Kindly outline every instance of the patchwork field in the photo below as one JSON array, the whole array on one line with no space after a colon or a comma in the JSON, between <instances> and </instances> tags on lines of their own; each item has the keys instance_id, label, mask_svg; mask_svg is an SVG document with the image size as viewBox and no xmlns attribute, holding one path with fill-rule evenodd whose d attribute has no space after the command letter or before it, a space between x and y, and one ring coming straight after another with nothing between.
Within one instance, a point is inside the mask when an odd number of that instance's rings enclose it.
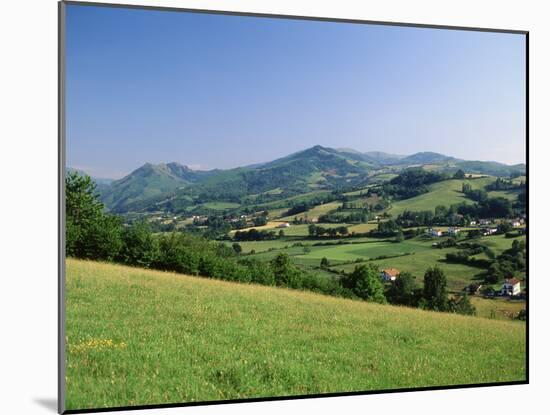
<instances>
[{"instance_id":1,"label":"patchwork field","mask_svg":"<svg viewBox=\"0 0 550 415\"><path fill-rule=\"evenodd\" d=\"M347 300L284 289L232 283L101 263L67 259L67 409L74 409L306 394L515 381L525 380L525 325L520 322L490 320Z\"/></svg>"},{"instance_id":2,"label":"patchwork field","mask_svg":"<svg viewBox=\"0 0 550 415\"><path fill-rule=\"evenodd\" d=\"M349 261L359 259L373 259L382 255L387 256L403 255L405 253L420 252L430 248L424 245L406 242L398 243L374 240L374 241L365 242L360 244L347 244L315 248L309 253L303 255L303 257L315 259L320 259L324 257L335 260Z\"/></svg>"},{"instance_id":3,"label":"patchwork field","mask_svg":"<svg viewBox=\"0 0 550 415\"><path fill-rule=\"evenodd\" d=\"M442 269L445 273L447 278L449 290L455 292L460 291L473 280L476 280L478 274L482 273L483 269L477 268L462 264L449 263L445 261L445 253L457 251L453 248L439 249L435 249L431 247L431 242L411 242L407 241L405 242L392 244L392 251L388 250L386 244L381 244L376 247L377 249L371 252L372 258L382 255L402 255L388 258L375 260L371 262L381 269L388 268L396 268L400 270L409 272L416 276L417 282L421 286L425 271L430 267L436 265ZM355 268L356 264L352 263L348 263L343 265L336 265L331 268L351 272ZM405 244L402 249L399 245ZM369 252L366 247L364 252ZM409 255L403 255L403 253L409 253ZM328 256L329 260L334 256Z\"/></svg>"},{"instance_id":4,"label":"patchwork field","mask_svg":"<svg viewBox=\"0 0 550 415\"><path fill-rule=\"evenodd\" d=\"M446 261L446 253L457 252L457 247L437 249L432 246L434 240L419 237L398 243L391 240L368 237L357 237L341 239L304 239L298 236L273 240L244 242L240 243L243 254L249 254L254 250L253 258L268 260L273 258L280 253L287 253L295 263L306 267L313 268L315 273L319 273L319 266L321 258L327 258L333 270L352 272L358 262L370 261L380 269L389 268L395 268L412 273L417 279L417 283L421 285L425 271L432 266L436 265L444 271L447 277L449 290L453 292L458 292L473 281L482 281L485 269L459 263L451 263ZM525 241L525 236L514 238L507 238L503 235L481 237L476 241L490 248L497 255L510 248L514 240ZM289 235L287 230L294 229L294 234L303 236L307 231L307 225L298 225L285 229L285 234ZM487 258L484 253L474 256L481 258Z\"/></svg>"},{"instance_id":5,"label":"patchwork field","mask_svg":"<svg viewBox=\"0 0 550 415\"><path fill-rule=\"evenodd\" d=\"M449 206L453 204L464 203L471 204L475 203L466 197L461 191L463 182L471 185L473 189L482 189L488 184L494 181L494 178L488 177L481 178L460 180L448 180L435 183L429 186L430 192L420 195L416 197L400 201L394 203L388 212L395 217L406 210L415 211L434 210L436 206L440 205Z\"/></svg>"},{"instance_id":6,"label":"patchwork field","mask_svg":"<svg viewBox=\"0 0 550 415\"><path fill-rule=\"evenodd\" d=\"M290 221L301 218L306 219L306 218L314 222L318 220L318 217L329 212L330 211L336 209L343 204L340 202L330 202L324 204L318 205L307 211L295 215L287 216L280 219L291 222Z\"/></svg>"}]
</instances>

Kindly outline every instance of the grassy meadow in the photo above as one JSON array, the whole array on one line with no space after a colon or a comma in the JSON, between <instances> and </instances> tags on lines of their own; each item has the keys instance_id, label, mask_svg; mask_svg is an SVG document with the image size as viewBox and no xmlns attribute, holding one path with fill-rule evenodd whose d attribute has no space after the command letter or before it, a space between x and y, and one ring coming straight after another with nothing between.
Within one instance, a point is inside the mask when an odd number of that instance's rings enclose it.
<instances>
[{"instance_id":1,"label":"grassy meadow","mask_svg":"<svg viewBox=\"0 0 550 415\"><path fill-rule=\"evenodd\" d=\"M67 259L67 334L67 409L78 409L275 396L478 383L516 381L525 380L525 325L520 322L470 317L347 300L294 290L226 282L97 262Z\"/></svg>"},{"instance_id":2,"label":"grassy meadow","mask_svg":"<svg viewBox=\"0 0 550 415\"><path fill-rule=\"evenodd\" d=\"M461 203L473 204L475 202L466 197L462 192L462 184L467 183L471 185L473 189L482 189L495 180L491 177L480 177L482 178L467 179L463 180L459 179L442 181L429 185L429 192L415 197L395 202L389 211L395 218L406 210L413 211L417 211L434 210L436 206L441 205L448 206Z\"/></svg>"}]
</instances>

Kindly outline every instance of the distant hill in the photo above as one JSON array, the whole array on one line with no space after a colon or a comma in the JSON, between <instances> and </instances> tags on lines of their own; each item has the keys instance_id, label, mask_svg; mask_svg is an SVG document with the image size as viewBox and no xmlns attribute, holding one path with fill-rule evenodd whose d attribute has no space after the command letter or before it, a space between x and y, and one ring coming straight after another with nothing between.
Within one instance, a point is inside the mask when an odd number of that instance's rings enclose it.
<instances>
[{"instance_id":1,"label":"distant hill","mask_svg":"<svg viewBox=\"0 0 550 415\"><path fill-rule=\"evenodd\" d=\"M364 156L373 161L383 165L387 165L396 164L400 162L406 156L392 154L383 152L375 151L363 153Z\"/></svg>"},{"instance_id":2,"label":"distant hill","mask_svg":"<svg viewBox=\"0 0 550 415\"><path fill-rule=\"evenodd\" d=\"M312 147L269 162L224 170L197 171L178 163L156 164L147 163L123 178L109 183L97 182L103 201L109 209L119 213L148 210L188 211L197 205L213 202L241 203L246 198L254 197L256 202L267 202L316 190L331 190L369 184L382 174L397 174L404 169L415 166L425 166L431 170L453 173L460 168L468 173L485 174L496 176L508 176L514 172L525 173L525 164L510 166L498 162L468 161L433 152L421 152L406 156L374 151L363 153L347 148L335 149L317 145Z\"/></svg>"},{"instance_id":3,"label":"distant hill","mask_svg":"<svg viewBox=\"0 0 550 415\"><path fill-rule=\"evenodd\" d=\"M199 203L222 200L230 202L237 202L244 196L263 194L279 188L285 195L290 195L321 188L335 188L339 186L359 183L365 180L369 171L377 166L367 162L360 154L346 153L320 146L310 148L270 162L257 165L226 170L219 170L199 173L189 169L177 173L168 165L145 165L119 181L113 183L111 190L103 199L107 206L115 211L136 210L148 209L155 205L162 209L180 210L188 206Z\"/></svg>"},{"instance_id":4,"label":"distant hill","mask_svg":"<svg viewBox=\"0 0 550 415\"><path fill-rule=\"evenodd\" d=\"M171 163L154 165L150 163L145 164L120 180L113 181L109 188L102 195L102 199L108 208L117 211L123 210L125 206L133 202L145 200L174 190L192 184L196 183L216 172L195 171L178 163L173 162Z\"/></svg>"},{"instance_id":5,"label":"distant hill","mask_svg":"<svg viewBox=\"0 0 550 415\"><path fill-rule=\"evenodd\" d=\"M399 164L429 164L447 162L454 161L458 161L455 158L438 153L432 152L420 152L403 158L399 160Z\"/></svg>"},{"instance_id":6,"label":"distant hill","mask_svg":"<svg viewBox=\"0 0 550 415\"><path fill-rule=\"evenodd\" d=\"M463 170L472 173L476 173L492 175L497 176L508 176L513 173L517 172L523 174L526 172L526 165L522 163L514 165L508 165L496 162L490 161L461 161L456 163L457 166Z\"/></svg>"},{"instance_id":7,"label":"distant hill","mask_svg":"<svg viewBox=\"0 0 550 415\"><path fill-rule=\"evenodd\" d=\"M96 188L97 192L101 195L105 192L106 192L114 180L115 179L101 178L94 177L82 170L69 167L68 169L67 167L67 173L73 172L78 174L82 176L90 176L91 180L96 183Z\"/></svg>"}]
</instances>

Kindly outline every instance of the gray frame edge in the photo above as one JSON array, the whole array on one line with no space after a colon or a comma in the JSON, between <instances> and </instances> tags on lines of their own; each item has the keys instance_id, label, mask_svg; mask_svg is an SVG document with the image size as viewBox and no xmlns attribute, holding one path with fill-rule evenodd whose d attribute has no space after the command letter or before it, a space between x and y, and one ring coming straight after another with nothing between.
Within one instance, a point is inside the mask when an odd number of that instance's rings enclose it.
<instances>
[{"instance_id":1,"label":"gray frame edge","mask_svg":"<svg viewBox=\"0 0 550 415\"><path fill-rule=\"evenodd\" d=\"M58 388L57 397L58 413L62 414L65 410L66 376L65 336L66 332L65 327L65 280L66 271L65 260L65 177L66 173L65 160L65 128L66 124L65 120L65 70L66 4L62 1L58 3L58 226L58 338Z\"/></svg>"}]
</instances>

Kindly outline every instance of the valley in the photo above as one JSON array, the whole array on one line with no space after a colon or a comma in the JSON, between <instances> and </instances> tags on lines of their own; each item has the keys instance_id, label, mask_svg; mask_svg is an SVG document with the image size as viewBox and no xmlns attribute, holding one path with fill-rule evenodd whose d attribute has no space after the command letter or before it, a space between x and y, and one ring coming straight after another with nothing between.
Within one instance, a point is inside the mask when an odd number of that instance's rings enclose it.
<instances>
[{"instance_id":1,"label":"valley","mask_svg":"<svg viewBox=\"0 0 550 415\"><path fill-rule=\"evenodd\" d=\"M337 281L361 264L411 274L417 291L422 290L424 273L435 265L445 273L450 297L463 295L475 286L474 296L485 317L502 317L503 313L491 312L498 309L498 302L511 300L499 297L504 280L515 278L521 281L521 293L525 292L527 281L524 259L508 260L507 254L525 256L526 232L525 165L509 166L493 162L473 162L428 152L399 156L376 152L362 153L349 149L335 149L316 146L271 162L228 170L194 171L177 163L158 165L147 164L124 178L98 188L103 204L130 225L145 222L156 236L179 232L202 236L225 245L236 255L236 260L269 262L282 255L305 274ZM513 299L515 312L506 314L506 318L516 318L525 305L525 294ZM385 282L385 290L391 289L393 282Z\"/></svg>"}]
</instances>

